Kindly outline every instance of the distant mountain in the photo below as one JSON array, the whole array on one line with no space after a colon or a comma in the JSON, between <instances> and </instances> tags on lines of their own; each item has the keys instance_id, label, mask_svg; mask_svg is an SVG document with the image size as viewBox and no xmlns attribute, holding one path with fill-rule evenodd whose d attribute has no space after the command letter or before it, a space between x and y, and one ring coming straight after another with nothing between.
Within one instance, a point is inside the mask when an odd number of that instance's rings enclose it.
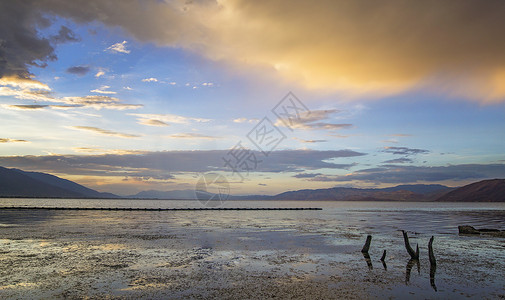
<instances>
[{"instance_id":1,"label":"distant mountain","mask_svg":"<svg viewBox=\"0 0 505 300\"><path fill-rule=\"evenodd\" d=\"M195 192L194 190L178 190L168 191L150 190L146 191L142 191L134 195L127 196L126 198L150 199L171 199L188 200L192 200L196 199Z\"/></svg>"},{"instance_id":2,"label":"distant mountain","mask_svg":"<svg viewBox=\"0 0 505 300\"><path fill-rule=\"evenodd\" d=\"M505 202L505 179L493 179L491 180L486 180L470 184L456 189L448 193L437 199L437 201L447 201L470 202Z\"/></svg>"},{"instance_id":3,"label":"distant mountain","mask_svg":"<svg viewBox=\"0 0 505 300\"><path fill-rule=\"evenodd\" d=\"M439 192L443 190L451 189L446 186L438 184L428 184L430 185L422 184L415 184L413 185L399 185L394 187L384 188L380 190L387 191L393 191L404 190L409 191L420 194L427 194Z\"/></svg>"},{"instance_id":4,"label":"distant mountain","mask_svg":"<svg viewBox=\"0 0 505 300\"><path fill-rule=\"evenodd\" d=\"M322 200L345 201L432 201L453 189L442 185L421 185L402 185L394 187L378 189L369 189L347 188L340 187L325 189L303 190L285 192L271 197L275 200Z\"/></svg>"},{"instance_id":5,"label":"distant mountain","mask_svg":"<svg viewBox=\"0 0 505 300\"><path fill-rule=\"evenodd\" d=\"M65 179L45 173L31 172L27 172L16 169L11 169L0 167L0 197L43 197L66 198L119 198L116 195L108 193L101 193Z\"/></svg>"},{"instance_id":6,"label":"distant mountain","mask_svg":"<svg viewBox=\"0 0 505 300\"><path fill-rule=\"evenodd\" d=\"M328 200L335 201L362 201L366 200L371 201L432 201L451 190L451 188L441 185L420 185L402 185L394 187L379 189L338 188L320 189L308 189L286 192L271 196L267 195L246 195L244 196L230 195L229 200L293 200L316 201L324 201ZM194 190L180 190L168 191L148 190L126 197L129 198L152 199L177 199L192 200L196 199Z\"/></svg>"},{"instance_id":7,"label":"distant mountain","mask_svg":"<svg viewBox=\"0 0 505 300\"><path fill-rule=\"evenodd\" d=\"M366 189L338 187L325 189L308 189L284 192L273 196L263 195L236 196L230 195L229 199L238 200L292 200L315 201L319 200L340 201L458 201L465 202L469 201L484 202L505 202L505 179L494 179L481 181L458 188L452 188L437 184L427 185L420 184L416 185L400 185L393 187L374 189ZM29 172L16 169L11 169L0 167L0 197L69 198L120 198L119 196L109 193L102 193L78 184L69 180L63 179L53 175L37 172ZM126 198L147 199L172 199L195 200L196 196L194 190L182 190L164 191L150 190L131 195Z\"/></svg>"}]
</instances>

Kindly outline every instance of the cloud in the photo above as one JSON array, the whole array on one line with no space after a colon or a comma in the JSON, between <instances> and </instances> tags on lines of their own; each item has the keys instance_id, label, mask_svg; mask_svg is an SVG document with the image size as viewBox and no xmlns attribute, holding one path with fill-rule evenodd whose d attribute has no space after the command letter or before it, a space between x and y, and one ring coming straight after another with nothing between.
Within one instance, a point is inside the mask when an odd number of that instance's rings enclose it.
<instances>
[{"instance_id":1,"label":"cloud","mask_svg":"<svg viewBox=\"0 0 505 300\"><path fill-rule=\"evenodd\" d=\"M334 109L329 110L316 110L305 112L300 112L297 119L294 115L292 119L292 124L290 124L291 128L310 130L336 130L348 128L352 127L352 124L337 124L323 121L330 119L333 114L340 112L341 111ZM278 119L275 124L277 126L287 126L282 120Z\"/></svg>"},{"instance_id":2,"label":"cloud","mask_svg":"<svg viewBox=\"0 0 505 300\"><path fill-rule=\"evenodd\" d=\"M48 107L48 105L10 105L8 106L15 109L24 110L33 110L40 109Z\"/></svg>"},{"instance_id":3,"label":"cloud","mask_svg":"<svg viewBox=\"0 0 505 300\"><path fill-rule=\"evenodd\" d=\"M403 157L405 158L400 158L388 160L383 162L384 163L392 164L403 163L412 163L415 161L411 160L413 159L407 158Z\"/></svg>"},{"instance_id":4,"label":"cloud","mask_svg":"<svg viewBox=\"0 0 505 300\"><path fill-rule=\"evenodd\" d=\"M105 51L109 51L113 53L120 53L129 54L130 52L131 51L126 48L127 41L122 41L124 42L116 43L114 44L105 49Z\"/></svg>"},{"instance_id":5,"label":"cloud","mask_svg":"<svg viewBox=\"0 0 505 300\"><path fill-rule=\"evenodd\" d=\"M138 123L145 125L154 125L152 124L145 124L152 122L149 120L155 120L167 124L173 123L178 124L188 124L194 122L199 122L197 123L205 122L209 122L211 119L200 118L186 117L178 115L170 114L144 114L130 113L129 115L137 117Z\"/></svg>"},{"instance_id":6,"label":"cloud","mask_svg":"<svg viewBox=\"0 0 505 300\"><path fill-rule=\"evenodd\" d=\"M410 137L413 135L409 134L405 134L400 133L396 134L391 134L387 136L396 137Z\"/></svg>"},{"instance_id":7,"label":"cloud","mask_svg":"<svg viewBox=\"0 0 505 300\"><path fill-rule=\"evenodd\" d=\"M237 118L232 121L235 123L255 123L259 121L259 119L255 118L250 119L242 117L243 118Z\"/></svg>"},{"instance_id":8,"label":"cloud","mask_svg":"<svg viewBox=\"0 0 505 300\"><path fill-rule=\"evenodd\" d=\"M343 176L320 176L310 179L312 181L329 181L334 182L361 181L379 184L382 183L392 183L396 184L401 183L430 182L438 182L446 180L460 181L467 180L479 180L493 178L502 178L505 173L505 164L463 164L459 165L437 166L428 167L412 166L385 165L381 167L377 168L359 170Z\"/></svg>"},{"instance_id":9,"label":"cloud","mask_svg":"<svg viewBox=\"0 0 505 300\"><path fill-rule=\"evenodd\" d=\"M96 133L98 133L104 135L114 136L124 138L133 138L140 137L139 135L135 135L131 134L121 133L108 130L95 127L87 126L73 126L72 128L85 131L90 131Z\"/></svg>"},{"instance_id":10,"label":"cloud","mask_svg":"<svg viewBox=\"0 0 505 300\"><path fill-rule=\"evenodd\" d=\"M21 89L24 90L40 90L49 91L51 90L48 85L42 83L38 81L34 80L30 78L21 78L13 76L6 76L1 78L0 79L0 85L3 86L8 86Z\"/></svg>"},{"instance_id":11,"label":"cloud","mask_svg":"<svg viewBox=\"0 0 505 300\"><path fill-rule=\"evenodd\" d=\"M166 136L167 138L178 139L218 139L221 137L211 136L205 135L197 133L178 133L180 134L175 134Z\"/></svg>"},{"instance_id":12,"label":"cloud","mask_svg":"<svg viewBox=\"0 0 505 300\"><path fill-rule=\"evenodd\" d=\"M302 143L314 143L327 142L327 140L308 140L297 138L296 137L292 139L294 139L297 140Z\"/></svg>"},{"instance_id":13,"label":"cloud","mask_svg":"<svg viewBox=\"0 0 505 300\"><path fill-rule=\"evenodd\" d=\"M142 82L158 82L158 79L156 78L150 77L152 78L146 78L142 79Z\"/></svg>"},{"instance_id":14,"label":"cloud","mask_svg":"<svg viewBox=\"0 0 505 300\"><path fill-rule=\"evenodd\" d=\"M11 96L19 99L32 100L46 102L60 103L64 105L51 105L55 108L88 107L96 109L103 109L101 108L118 110L137 109L144 106L140 104L124 104L120 99L113 97L101 95L77 96L73 96L60 98L56 97L51 94L51 89L46 85L35 80L15 77L4 77L0 79L0 96ZM113 93L104 89L109 86L104 86L99 90L103 93Z\"/></svg>"},{"instance_id":15,"label":"cloud","mask_svg":"<svg viewBox=\"0 0 505 300\"><path fill-rule=\"evenodd\" d=\"M87 74L90 70L89 66L75 66L67 69L66 72L72 74L80 76L83 76Z\"/></svg>"},{"instance_id":16,"label":"cloud","mask_svg":"<svg viewBox=\"0 0 505 300\"><path fill-rule=\"evenodd\" d=\"M28 67L35 65L44 66L46 61L56 59L51 41L38 33L38 28L47 28L52 21L43 15L49 13L81 23L100 22L110 27L119 27L141 42L150 42L163 46L180 48L192 51L214 60L225 60L247 68L251 64L271 66L283 77L300 83L308 88L344 92L355 95L384 95L400 93L420 87L457 98L469 98L476 101L496 102L505 100L505 43L502 36L505 25L505 6L501 1L453 0L441 2L407 0L390 0L386 2L322 0L316 5L306 1L252 1L242 0L185 2L181 1L89 0L85 1L39 0L35 1L6 1L0 13L0 66L0 76L13 75L28 78ZM107 48L112 52L129 53L124 40ZM474 16L470 22L467 16Z\"/></svg>"},{"instance_id":17,"label":"cloud","mask_svg":"<svg viewBox=\"0 0 505 300\"><path fill-rule=\"evenodd\" d=\"M94 76L97 78L101 77L105 75L105 71L101 70L99 70Z\"/></svg>"},{"instance_id":18,"label":"cloud","mask_svg":"<svg viewBox=\"0 0 505 300\"><path fill-rule=\"evenodd\" d=\"M70 42L75 42L80 41L80 38L76 36L74 32L67 27L65 26L61 26L59 32L58 30L58 34L51 37L51 41L57 44L61 43Z\"/></svg>"},{"instance_id":19,"label":"cloud","mask_svg":"<svg viewBox=\"0 0 505 300\"><path fill-rule=\"evenodd\" d=\"M55 99L55 101L62 102L71 105L75 105L83 107L88 107L93 108L98 110L103 108L110 109L121 110L138 109L144 106L140 104L129 104L121 103L120 99L114 97L99 95L93 95L95 96L73 97L66 97Z\"/></svg>"},{"instance_id":20,"label":"cloud","mask_svg":"<svg viewBox=\"0 0 505 300\"><path fill-rule=\"evenodd\" d=\"M298 178L313 178L324 174L320 173L300 173L295 175L294 175L291 177Z\"/></svg>"},{"instance_id":21,"label":"cloud","mask_svg":"<svg viewBox=\"0 0 505 300\"><path fill-rule=\"evenodd\" d=\"M396 139L389 139L387 140L383 140L380 142L387 143L391 143L396 144L400 142Z\"/></svg>"},{"instance_id":22,"label":"cloud","mask_svg":"<svg viewBox=\"0 0 505 300\"><path fill-rule=\"evenodd\" d=\"M104 154L111 154L122 155L131 154L135 155L148 153L146 152L148 151L136 150L113 149L106 149L90 147L78 147L71 149L74 151L78 153L83 153Z\"/></svg>"},{"instance_id":23,"label":"cloud","mask_svg":"<svg viewBox=\"0 0 505 300\"><path fill-rule=\"evenodd\" d=\"M110 88L110 86L104 85L102 86L98 89L91 90L90 92L98 93L103 94L116 94L116 92L112 91L110 91L106 90Z\"/></svg>"},{"instance_id":24,"label":"cloud","mask_svg":"<svg viewBox=\"0 0 505 300\"><path fill-rule=\"evenodd\" d=\"M148 126L160 126L164 127L166 126L170 126L170 125L162 121L155 119L141 119L137 122L140 124Z\"/></svg>"},{"instance_id":25,"label":"cloud","mask_svg":"<svg viewBox=\"0 0 505 300\"><path fill-rule=\"evenodd\" d=\"M8 138L0 138L0 143L9 143L24 142L29 142L26 140L10 139Z\"/></svg>"},{"instance_id":26,"label":"cloud","mask_svg":"<svg viewBox=\"0 0 505 300\"><path fill-rule=\"evenodd\" d=\"M42 12L36 9L31 1L8 1L2 3L2 8L0 12L0 78L5 77L17 77L27 79L31 76L28 67L33 66L45 67L48 60L55 60L56 56L50 39L40 36L37 31L37 27L48 27L49 20L43 16Z\"/></svg>"},{"instance_id":27,"label":"cloud","mask_svg":"<svg viewBox=\"0 0 505 300\"><path fill-rule=\"evenodd\" d=\"M140 177L147 176L174 174L187 172L194 173L213 171L231 171L224 165L223 158L228 155L229 150L208 150L206 151L178 151L144 152L137 154L67 155L25 156L0 156L0 165L7 167L13 167L25 170L36 170L42 172L87 176L136 176ZM322 168L339 169L343 166L330 162L330 159L355 157L364 155L363 153L347 150L321 151L307 150L285 150L271 152L267 161L258 165L256 172L301 172L305 170L313 170ZM259 158L263 157L260 152L254 151L255 155Z\"/></svg>"},{"instance_id":28,"label":"cloud","mask_svg":"<svg viewBox=\"0 0 505 300\"><path fill-rule=\"evenodd\" d=\"M428 150L419 149L403 147L384 147L384 151L383 149L382 152L389 153L397 155L409 155L426 154L431 152Z\"/></svg>"},{"instance_id":29,"label":"cloud","mask_svg":"<svg viewBox=\"0 0 505 300\"><path fill-rule=\"evenodd\" d=\"M322 0L316 5L306 1L250 1L244 0L222 1L149 1L120 0L110 1L92 0L86 1L40 0L36 1L12 1L4 5L1 16L3 32L0 36L7 36L8 40L20 33L33 47L10 46L7 56L11 70L23 69L27 64L46 60L54 55L50 43L37 35L35 25L42 23L42 12L53 13L80 23L97 21L111 27L120 27L141 42L152 42L158 45L188 49L214 60L227 60L243 66L254 64L272 66L282 77L299 82L309 88L341 91L357 94L392 94L424 86L434 91L484 101L502 101L505 97L505 62L503 58L505 47L502 37L505 7L501 1L450 0L445 2L390 0L385 2ZM123 42L117 44L117 50L127 52ZM17 49L22 49L25 53L15 54ZM467 16L474 16L470 22Z\"/></svg>"}]
</instances>

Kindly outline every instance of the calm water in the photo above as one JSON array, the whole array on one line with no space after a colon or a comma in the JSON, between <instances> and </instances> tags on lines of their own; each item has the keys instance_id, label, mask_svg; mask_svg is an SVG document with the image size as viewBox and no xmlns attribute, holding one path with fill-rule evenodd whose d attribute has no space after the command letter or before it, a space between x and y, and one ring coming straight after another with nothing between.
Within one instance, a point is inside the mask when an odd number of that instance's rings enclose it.
<instances>
[{"instance_id":1,"label":"calm water","mask_svg":"<svg viewBox=\"0 0 505 300\"><path fill-rule=\"evenodd\" d=\"M0 296L15 298L28 295L39 297L91 296L102 297L108 295L123 297L132 293L153 298L204 297L236 298L251 288L250 298L267 298L280 297L309 298L303 293L289 295L305 284L304 291L317 286L322 297L392 298L497 298L505 296L505 239L488 236L459 236L457 225L467 225L505 230L505 203L411 203L389 202L315 202L287 201L227 201L223 207L322 207L322 211L170 211L165 212L0 210L0 260L5 268L0 271ZM0 206L129 207L166 208L201 207L199 201L133 200L0 199ZM420 266L410 265L400 230L407 230L413 245L419 244L421 255ZM427 243L432 234L438 264L434 281L430 283L430 273L427 255ZM373 235L370 265L360 252L367 234ZM97 252L111 261L106 264L97 262ZM383 250L387 250L386 267L379 260ZM255 284L262 287L262 294L256 294ZM169 286L166 280L178 274ZM43 265L37 265L41 258L47 259Z\"/></svg>"}]
</instances>

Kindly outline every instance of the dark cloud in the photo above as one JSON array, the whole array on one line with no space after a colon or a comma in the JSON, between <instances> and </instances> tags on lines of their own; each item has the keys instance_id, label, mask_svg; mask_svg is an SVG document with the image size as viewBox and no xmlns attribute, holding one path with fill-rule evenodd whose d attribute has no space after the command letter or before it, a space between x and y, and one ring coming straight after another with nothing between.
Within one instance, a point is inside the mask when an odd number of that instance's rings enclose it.
<instances>
[{"instance_id":1,"label":"dark cloud","mask_svg":"<svg viewBox=\"0 0 505 300\"><path fill-rule=\"evenodd\" d=\"M78 38L69 28L65 26L61 26L59 31L58 34L51 37L51 41L55 43L76 42L81 40Z\"/></svg>"},{"instance_id":2,"label":"dark cloud","mask_svg":"<svg viewBox=\"0 0 505 300\"><path fill-rule=\"evenodd\" d=\"M45 67L46 61L56 59L53 47L49 39L39 36L37 28L46 28L51 23L42 14L39 10L34 9L32 1L2 1L0 4L0 78L6 76L14 76L24 78L28 78L30 74L28 70L29 66L36 66Z\"/></svg>"},{"instance_id":3,"label":"dark cloud","mask_svg":"<svg viewBox=\"0 0 505 300\"><path fill-rule=\"evenodd\" d=\"M80 76L83 76L87 74L90 70L91 69L87 66L74 66L69 68L65 71L68 73Z\"/></svg>"},{"instance_id":4,"label":"dark cloud","mask_svg":"<svg viewBox=\"0 0 505 300\"><path fill-rule=\"evenodd\" d=\"M41 109L49 106L47 105L10 105L10 107L25 110L30 110Z\"/></svg>"},{"instance_id":5,"label":"dark cloud","mask_svg":"<svg viewBox=\"0 0 505 300\"><path fill-rule=\"evenodd\" d=\"M160 176L182 172L231 171L224 164L223 157L227 157L229 150L210 150L206 151L177 151L149 152L136 154L72 155L21 156L0 157L0 166L9 167L53 173L76 175L114 176L153 177L157 174ZM341 158L361 156L365 154L349 150L326 151L304 150L286 150L271 152L268 159L258 164L256 171L261 172L299 172L323 168L339 169L348 165L336 164L327 161L336 158ZM253 152L259 160L265 157L259 152Z\"/></svg>"},{"instance_id":6,"label":"dark cloud","mask_svg":"<svg viewBox=\"0 0 505 300\"><path fill-rule=\"evenodd\" d=\"M415 161L411 160L413 159L407 158L403 157L405 158L400 158L388 160L383 162L384 163L392 164L401 163L412 163Z\"/></svg>"},{"instance_id":7,"label":"dark cloud","mask_svg":"<svg viewBox=\"0 0 505 300\"><path fill-rule=\"evenodd\" d=\"M318 176L309 180L314 181L329 181L334 182L361 181L373 183L404 183L427 182L437 182L447 180L459 181L468 180L477 180L493 178L505 178L505 164L464 164L462 165L436 166L431 167L417 166L409 166L387 165L377 168L366 169L357 171L347 175L341 176Z\"/></svg>"},{"instance_id":8,"label":"dark cloud","mask_svg":"<svg viewBox=\"0 0 505 300\"><path fill-rule=\"evenodd\" d=\"M313 178L320 175L324 175L321 173L300 173L293 176L295 178Z\"/></svg>"},{"instance_id":9,"label":"dark cloud","mask_svg":"<svg viewBox=\"0 0 505 300\"><path fill-rule=\"evenodd\" d=\"M426 154L431 152L428 150L419 149L404 147L384 147L383 151L381 152L389 153L397 155L409 155Z\"/></svg>"}]
</instances>

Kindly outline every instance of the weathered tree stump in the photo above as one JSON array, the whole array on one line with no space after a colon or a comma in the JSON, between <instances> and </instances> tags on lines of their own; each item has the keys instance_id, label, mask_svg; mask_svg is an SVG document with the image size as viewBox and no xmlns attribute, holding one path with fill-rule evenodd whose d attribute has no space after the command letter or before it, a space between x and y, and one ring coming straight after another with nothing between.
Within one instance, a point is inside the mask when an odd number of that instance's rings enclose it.
<instances>
[{"instance_id":1,"label":"weathered tree stump","mask_svg":"<svg viewBox=\"0 0 505 300\"><path fill-rule=\"evenodd\" d=\"M429 257L430 265L435 266L436 266L436 261L433 250L433 246L432 245L434 240L434 236L432 236L429 241L428 246Z\"/></svg>"},{"instance_id":2,"label":"weathered tree stump","mask_svg":"<svg viewBox=\"0 0 505 300\"><path fill-rule=\"evenodd\" d=\"M407 249L407 251L413 260L414 259L419 260L419 248L417 244L416 249L415 253L414 251L410 245L409 240L407 233L403 230L402 231L403 235L406 249Z\"/></svg>"},{"instance_id":3,"label":"weathered tree stump","mask_svg":"<svg viewBox=\"0 0 505 300\"><path fill-rule=\"evenodd\" d=\"M363 253L368 253L370 246L372 238L372 236L370 235L368 235L364 246L363 247L361 251Z\"/></svg>"}]
</instances>

